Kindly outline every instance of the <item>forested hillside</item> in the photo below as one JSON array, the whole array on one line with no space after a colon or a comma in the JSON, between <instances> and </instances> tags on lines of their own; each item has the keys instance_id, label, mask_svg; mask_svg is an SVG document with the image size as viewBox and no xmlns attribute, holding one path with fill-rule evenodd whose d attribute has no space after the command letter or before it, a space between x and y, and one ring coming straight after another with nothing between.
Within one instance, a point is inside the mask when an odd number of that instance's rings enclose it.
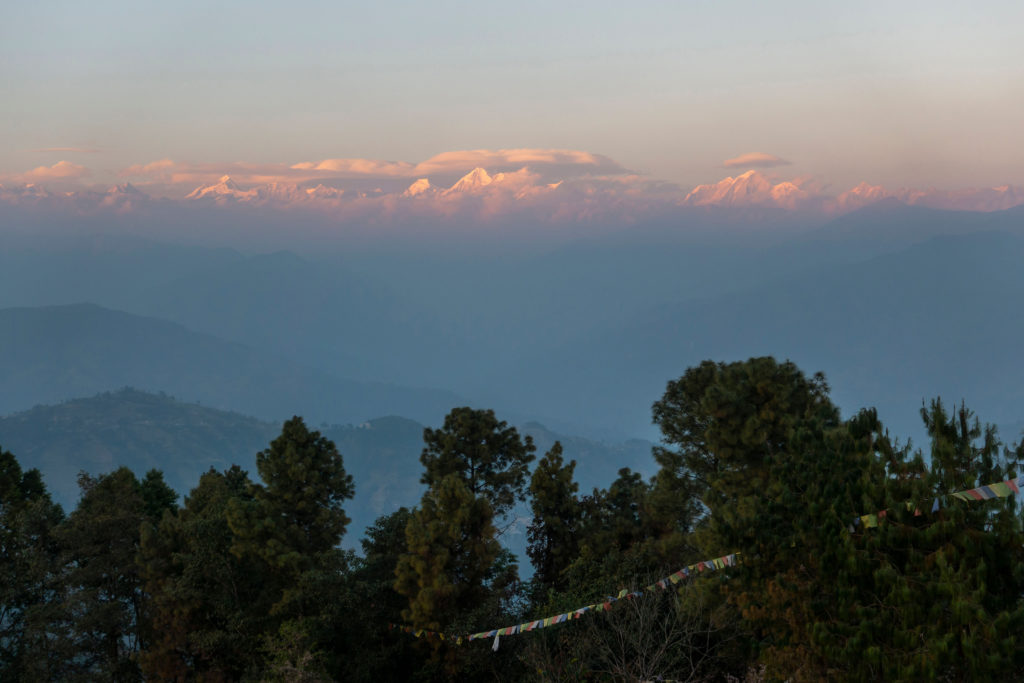
<instances>
[{"instance_id":1,"label":"forested hillside","mask_svg":"<svg viewBox=\"0 0 1024 683\"><path fill-rule=\"evenodd\" d=\"M80 477L81 498L72 510L55 504L42 475L6 446L0 452L0 617L0 678L7 680L655 680L983 680L999 678L1024 664L1018 633L1024 625L1024 531L1019 503L1024 446L1004 442L967 407L931 400L919 412L928 443L913 451L888 430L873 408L842 418L821 375L807 376L791 363L761 357L733 363L703 362L669 383L651 413L662 435L649 478L625 467L592 491L580 486L584 467L556 442L540 444L487 409L454 408L439 426L419 431L420 502L377 517L356 552L340 548L353 529L353 497L368 471L346 452L360 442L386 467L416 437L416 423L391 419L319 433L298 417L288 420L256 456L253 472L215 462L181 501L156 468L140 476L125 467ZM518 506L527 505L530 578L505 543Z\"/></svg>"},{"instance_id":2,"label":"forested hillside","mask_svg":"<svg viewBox=\"0 0 1024 683\"><path fill-rule=\"evenodd\" d=\"M154 467L161 470L169 487L182 494L188 493L210 467L221 469L234 464L249 472L255 471L256 455L279 429L279 425L238 414L135 389L126 389L39 407L0 418L0 445L15 453L23 466L40 470L55 501L70 509L79 498L78 476L81 471L94 475L124 466L140 476ZM349 513L357 531L346 539L346 546L356 547L362 530L382 515L416 503L423 491L418 461L423 445L424 424L404 417L385 416L353 424L321 426L322 431L345 455L347 467L358 483ZM557 433L536 422L522 425L522 433L532 435L543 450L560 440L569 456L584 464L581 481L585 487L594 487L611 478L620 467L627 466L649 473L653 467L649 441L603 442ZM519 528L515 548L519 553L525 548Z\"/></svg>"}]
</instances>

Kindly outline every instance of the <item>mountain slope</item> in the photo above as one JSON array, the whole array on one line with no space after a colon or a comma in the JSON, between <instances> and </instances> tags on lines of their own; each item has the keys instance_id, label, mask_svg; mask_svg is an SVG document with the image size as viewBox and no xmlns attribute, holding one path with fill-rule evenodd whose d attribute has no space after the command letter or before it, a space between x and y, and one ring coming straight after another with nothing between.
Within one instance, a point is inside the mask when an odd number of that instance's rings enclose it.
<instances>
[{"instance_id":1,"label":"mountain slope","mask_svg":"<svg viewBox=\"0 0 1024 683\"><path fill-rule=\"evenodd\" d=\"M264 448L280 430L272 424L238 414L174 400L166 395L151 394L133 389L123 389L87 398L71 400L57 405L47 405L0 418L0 445L14 453L24 467L37 467L43 473L47 486L65 506L73 506L78 494L76 479L79 470L99 475L124 464L140 475L153 468L162 469L169 485L183 495L198 482L198 475L212 467L222 470L235 463L251 471L255 453Z\"/></svg>"}]
</instances>

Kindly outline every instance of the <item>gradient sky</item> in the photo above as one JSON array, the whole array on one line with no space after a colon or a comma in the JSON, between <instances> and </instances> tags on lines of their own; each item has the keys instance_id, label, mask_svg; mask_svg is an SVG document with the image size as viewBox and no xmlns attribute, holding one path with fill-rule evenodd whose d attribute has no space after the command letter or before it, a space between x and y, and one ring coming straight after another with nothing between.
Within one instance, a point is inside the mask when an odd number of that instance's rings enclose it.
<instances>
[{"instance_id":1,"label":"gradient sky","mask_svg":"<svg viewBox=\"0 0 1024 683\"><path fill-rule=\"evenodd\" d=\"M518 148L578 149L606 155L628 168L689 187L727 175L723 161L755 151L791 160L786 175L810 175L841 190L863 181L888 185L955 187L1024 183L1024 3L1018 2L663 2L358 2L124 2L107 0L3 1L0 11L0 175L66 160L92 168L100 181L127 166L168 158L188 162L293 163L324 158L357 157L418 162L449 150Z\"/></svg>"}]
</instances>

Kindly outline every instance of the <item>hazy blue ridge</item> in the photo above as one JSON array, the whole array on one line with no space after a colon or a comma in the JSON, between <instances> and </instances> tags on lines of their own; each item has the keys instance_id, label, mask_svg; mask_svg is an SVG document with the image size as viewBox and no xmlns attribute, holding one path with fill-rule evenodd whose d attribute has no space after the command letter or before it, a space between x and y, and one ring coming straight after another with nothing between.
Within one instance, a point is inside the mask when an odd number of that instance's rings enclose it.
<instances>
[{"instance_id":1,"label":"hazy blue ridge","mask_svg":"<svg viewBox=\"0 0 1024 683\"><path fill-rule=\"evenodd\" d=\"M85 304L62 306L0 309L0 383L5 388L0 398L0 415L28 407L130 386L149 391L163 391L187 400L277 421L298 413L316 421L360 421L374 415L397 413L427 421L437 420L453 406L465 402L452 392L346 380L241 344L194 332L180 325Z\"/></svg>"}]
</instances>

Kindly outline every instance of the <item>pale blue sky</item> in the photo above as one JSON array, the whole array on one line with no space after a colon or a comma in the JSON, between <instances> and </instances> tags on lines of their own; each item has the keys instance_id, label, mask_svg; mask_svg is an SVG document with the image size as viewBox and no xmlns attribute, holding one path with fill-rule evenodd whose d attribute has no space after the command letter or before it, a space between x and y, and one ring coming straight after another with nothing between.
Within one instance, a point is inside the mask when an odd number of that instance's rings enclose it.
<instances>
[{"instance_id":1,"label":"pale blue sky","mask_svg":"<svg viewBox=\"0 0 1024 683\"><path fill-rule=\"evenodd\" d=\"M416 161L456 149L531 147L579 149L607 155L630 168L688 186L726 176L721 160L757 150L793 161L783 174L810 174L842 188L863 180L888 184L950 187L1024 182L1024 2L861 2L857 3L599 2L331 2L24 2L0 1L0 173L13 173L65 159L93 168L98 180L129 164L166 158L197 163L235 161L292 163L336 156ZM100 153L38 152L49 147L95 148Z\"/></svg>"}]
</instances>

